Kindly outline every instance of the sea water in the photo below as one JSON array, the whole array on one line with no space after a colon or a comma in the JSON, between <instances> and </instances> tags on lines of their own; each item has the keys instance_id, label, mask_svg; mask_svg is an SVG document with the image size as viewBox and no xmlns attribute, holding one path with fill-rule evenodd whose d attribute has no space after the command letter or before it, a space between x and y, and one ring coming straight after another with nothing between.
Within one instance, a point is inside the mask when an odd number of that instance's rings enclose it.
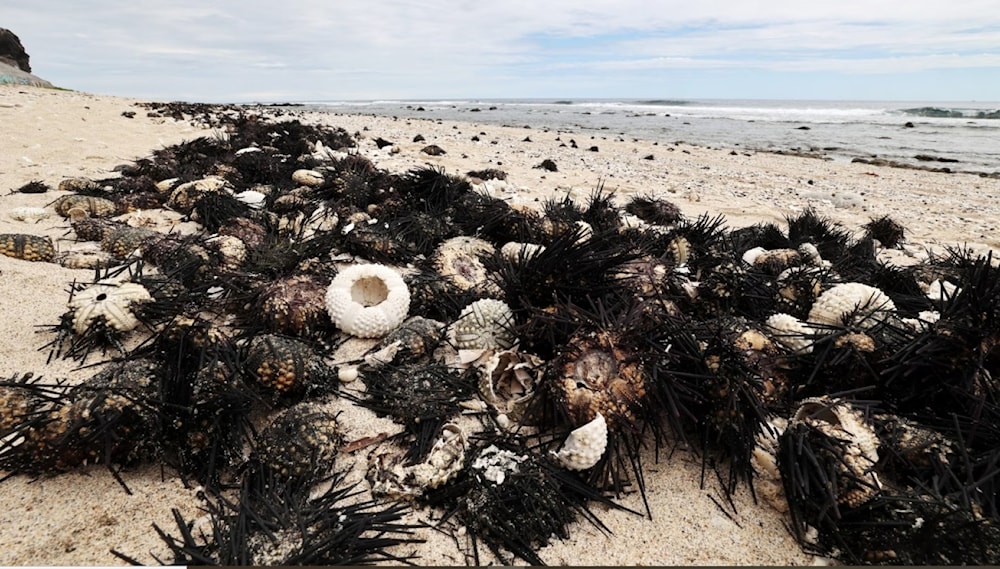
<instances>
[{"instance_id":1,"label":"sea water","mask_svg":"<svg viewBox=\"0 0 1000 569\"><path fill-rule=\"evenodd\" d=\"M310 109L341 113L360 113L411 118L453 120L522 127L544 128L577 134L583 140L606 138L641 139L663 142L683 142L740 150L818 154L835 160L870 159L877 158L912 165L972 172L1000 172L1000 102L945 102L742 100L522 99L315 101L304 103Z\"/></svg>"}]
</instances>

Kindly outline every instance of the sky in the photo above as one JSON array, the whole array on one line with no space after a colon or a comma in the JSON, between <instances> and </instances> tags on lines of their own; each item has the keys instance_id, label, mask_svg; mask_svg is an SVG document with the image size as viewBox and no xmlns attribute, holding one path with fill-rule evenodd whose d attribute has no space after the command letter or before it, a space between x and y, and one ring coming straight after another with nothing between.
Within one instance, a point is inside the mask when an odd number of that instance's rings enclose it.
<instances>
[{"instance_id":1,"label":"sky","mask_svg":"<svg viewBox=\"0 0 1000 569\"><path fill-rule=\"evenodd\" d=\"M995 0L405 0L36 0L26 1L0 0L0 26L17 33L31 58L32 72L58 86L99 94L212 103L511 98L725 98L944 101L1000 101L1000 13Z\"/></svg>"}]
</instances>

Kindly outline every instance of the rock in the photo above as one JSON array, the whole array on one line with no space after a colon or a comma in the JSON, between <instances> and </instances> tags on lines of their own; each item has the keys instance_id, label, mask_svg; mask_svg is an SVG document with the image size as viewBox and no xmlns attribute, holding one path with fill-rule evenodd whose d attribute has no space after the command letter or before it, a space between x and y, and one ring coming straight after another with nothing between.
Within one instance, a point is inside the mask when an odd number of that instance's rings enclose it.
<instances>
[{"instance_id":1,"label":"rock","mask_svg":"<svg viewBox=\"0 0 1000 569\"><path fill-rule=\"evenodd\" d=\"M421 151L426 154L433 156L439 156L447 153L440 147L432 144L424 147Z\"/></svg>"},{"instance_id":2,"label":"rock","mask_svg":"<svg viewBox=\"0 0 1000 569\"><path fill-rule=\"evenodd\" d=\"M51 83L30 73L29 56L24 49L18 37L9 30L0 27L0 85L6 84L23 85L50 88L54 87Z\"/></svg>"},{"instance_id":3,"label":"rock","mask_svg":"<svg viewBox=\"0 0 1000 569\"><path fill-rule=\"evenodd\" d=\"M553 160L549 159L545 159L539 164L533 167L539 169L543 169L550 172L556 172L558 169L556 164Z\"/></svg>"},{"instance_id":4,"label":"rock","mask_svg":"<svg viewBox=\"0 0 1000 569\"><path fill-rule=\"evenodd\" d=\"M29 62L30 57L25 50L17 35L5 28L0 28L0 62L17 68L26 73L31 73L31 68Z\"/></svg>"}]
</instances>

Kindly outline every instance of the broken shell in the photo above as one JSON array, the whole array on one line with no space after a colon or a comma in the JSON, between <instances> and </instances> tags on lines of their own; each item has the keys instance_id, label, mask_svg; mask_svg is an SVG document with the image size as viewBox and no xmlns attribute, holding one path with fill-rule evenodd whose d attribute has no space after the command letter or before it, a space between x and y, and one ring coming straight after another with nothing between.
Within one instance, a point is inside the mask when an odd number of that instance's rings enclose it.
<instances>
[{"instance_id":1,"label":"broken shell","mask_svg":"<svg viewBox=\"0 0 1000 569\"><path fill-rule=\"evenodd\" d=\"M372 458L368 474L373 493L394 496L422 496L427 490L440 487L458 475L465 466L465 456L467 449L467 440L464 432L456 423L448 423L442 426L440 433L424 461L410 466L404 465L404 455L381 454Z\"/></svg>"},{"instance_id":2,"label":"broken shell","mask_svg":"<svg viewBox=\"0 0 1000 569\"><path fill-rule=\"evenodd\" d=\"M514 350L508 350L493 353L479 369L480 378L478 384L480 396L499 414L516 423L521 419L537 387L541 384L544 372L544 360L536 356Z\"/></svg>"},{"instance_id":3,"label":"broken shell","mask_svg":"<svg viewBox=\"0 0 1000 569\"><path fill-rule=\"evenodd\" d=\"M461 350L494 349L510 349L516 342L516 336L513 331L514 315L510 308L505 302L495 299L481 299L470 304L463 309L456 321L452 324L451 333L452 339L456 347Z\"/></svg>"},{"instance_id":4,"label":"broken shell","mask_svg":"<svg viewBox=\"0 0 1000 569\"><path fill-rule=\"evenodd\" d=\"M608 437L608 428L603 416L599 412L592 421L572 431L560 450L556 454L557 460L566 468L572 470L585 470L593 467L601 458L606 450Z\"/></svg>"},{"instance_id":5,"label":"broken shell","mask_svg":"<svg viewBox=\"0 0 1000 569\"><path fill-rule=\"evenodd\" d=\"M834 326L858 326L862 328L869 328L885 320L896 309L893 301L879 289L861 283L851 282L836 285L820 295L816 300L808 316L808 323L818 324L817 330Z\"/></svg>"},{"instance_id":6,"label":"broken shell","mask_svg":"<svg viewBox=\"0 0 1000 569\"><path fill-rule=\"evenodd\" d=\"M879 440L874 429L865 419L864 415L847 401L825 396L803 400L789 424L806 423L828 436L847 443L844 447L844 455L838 458L836 465L841 474L838 487L842 489L838 497L838 502L856 508L874 497L882 487L874 468L879 459L878 451Z\"/></svg>"},{"instance_id":7,"label":"broken shell","mask_svg":"<svg viewBox=\"0 0 1000 569\"><path fill-rule=\"evenodd\" d=\"M519 465L528 459L528 455L519 455L507 449L500 449L495 445L490 445L481 451L472 463L471 468L482 472L482 477L496 485L503 484L508 474L519 473Z\"/></svg>"},{"instance_id":8,"label":"broken shell","mask_svg":"<svg viewBox=\"0 0 1000 569\"><path fill-rule=\"evenodd\" d=\"M408 313L410 300L409 290L399 273L387 266L378 264L352 265L335 276L326 293L326 306L333 323L345 333L362 338L374 338L384 336L400 325Z\"/></svg>"}]
</instances>

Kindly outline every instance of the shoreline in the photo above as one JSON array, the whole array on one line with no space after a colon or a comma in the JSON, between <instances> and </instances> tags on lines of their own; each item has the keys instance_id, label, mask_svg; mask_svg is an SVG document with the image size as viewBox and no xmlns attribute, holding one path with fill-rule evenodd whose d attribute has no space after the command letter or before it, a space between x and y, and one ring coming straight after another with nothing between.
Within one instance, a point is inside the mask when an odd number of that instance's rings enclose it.
<instances>
[{"instance_id":1,"label":"shoreline","mask_svg":"<svg viewBox=\"0 0 1000 569\"><path fill-rule=\"evenodd\" d=\"M488 168L503 169L509 176L504 184L491 184L493 192L513 205L535 206L568 195L583 202L601 185L620 200L633 195L659 195L675 203L686 217L724 214L729 228L767 221L783 226L785 218L811 207L853 232L878 215L889 214L906 228L906 248L885 252L895 262L914 262L928 249L965 245L975 250L1000 250L995 220L1000 218L1000 180L860 164L839 163L761 152L736 152L693 145L583 137L577 133L429 119L406 119L284 110L283 118L338 126L363 135L358 150L382 169L398 172L429 164L456 175ZM688 451L664 449L654 465L652 448L645 451L648 497L654 520L594 506L612 534L605 536L582 520L572 526L569 540L556 540L539 552L549 564L634 565L638 564L805 565L818 560L802 552L783 526L789 519L759 498L756 503L744 483L733 496L735 511L722 511L715 500L725 503L711 475L702 488L700 459ZM0 233L31 233L51 236L60 251L72 247L65 221L55 215L31 225L7 215L16 206L44 207L63 192L28 194L10 192L31 180L40 180L54 186L69 177L109 178L117 165L148 155L158 148L212 134L211 130L164 118L149 118L136 100L71 92L0 87L0 119L6 127L0 138L9 152L0 157ZM113 548L149 563L151 551L165 559L167 549L152 530L151 522L176 535L170 508L180 508L188 520L198 516L197 488L184 488L174 474L149 465L122 473L134 493L128 496L101 465L34 481L22 475L0 483L0 496L7 507L0 514L0 565L121 564L108 551ZM35 327L56 322L65 309L66 288L72 280L89 281L94 272L0 256L4 289L20 296L0 303L0 314L7 342L0 377L32 371L47 378L79 380L92 374L66 359L46 363L46 352L39 349L47 340ZM466 557L449 537L425 529L426 543L405 548L417 552L419 564L462 564ZM335 404L352 439L376 435L388 428L386 422L342 399ZM626 507L643 512L642 500L634 493L620 500ZM432 157L419 151L428 144L438 144L447 153ZM393 141L399 152L377 148L376 137ZM554 161L556 172L536 168L544 160Z\"/></svg>"}]
</instances>

